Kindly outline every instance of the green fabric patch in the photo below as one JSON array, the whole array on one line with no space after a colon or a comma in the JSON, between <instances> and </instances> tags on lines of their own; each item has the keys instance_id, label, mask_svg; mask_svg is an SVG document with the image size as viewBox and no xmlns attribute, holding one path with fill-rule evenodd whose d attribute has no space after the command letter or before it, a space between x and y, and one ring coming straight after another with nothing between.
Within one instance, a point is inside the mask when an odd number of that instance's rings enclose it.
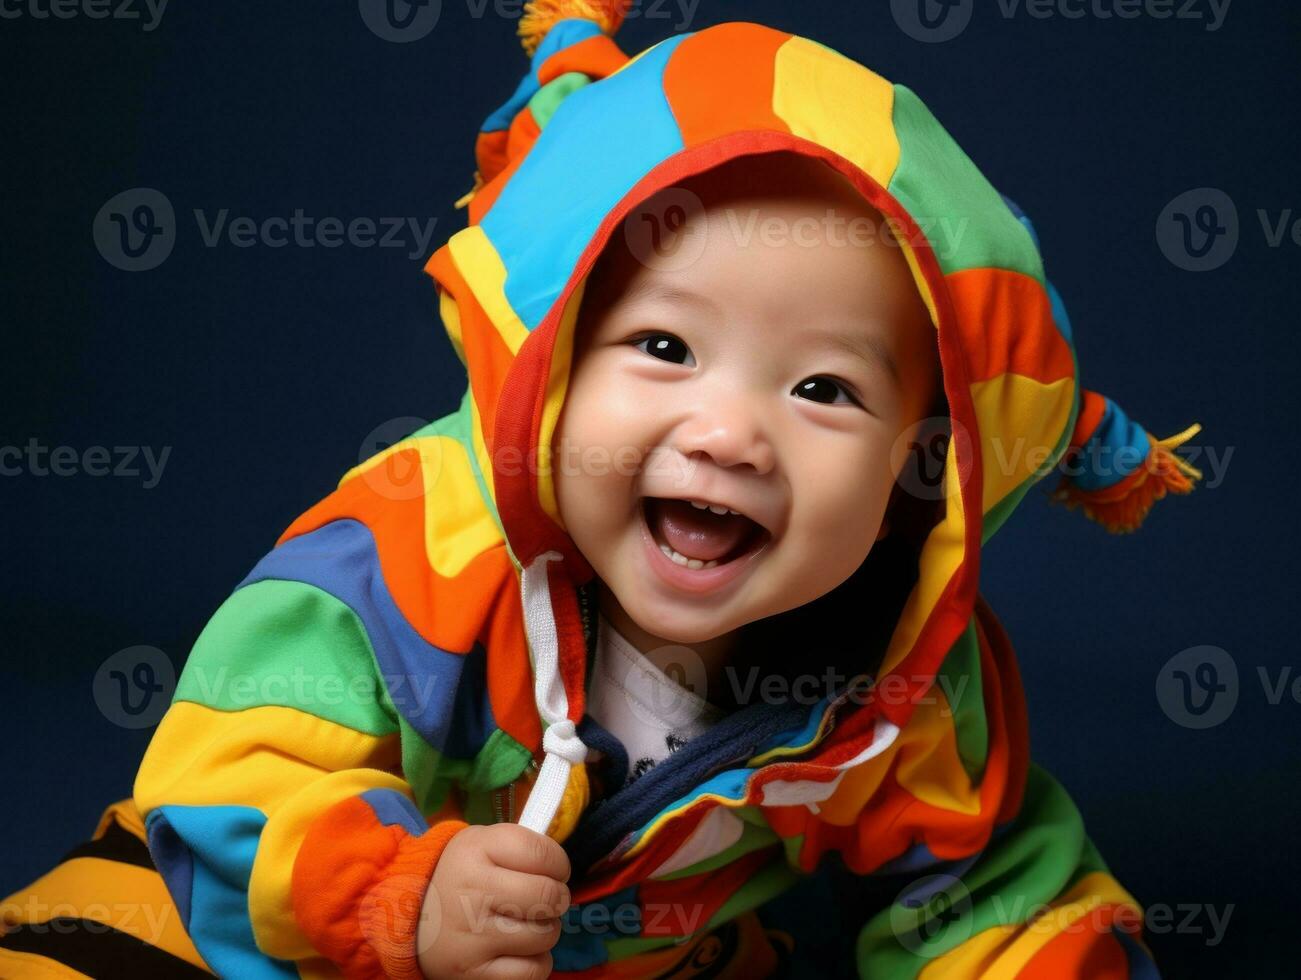
<instances>
[{"instance_id":1,"label":"green fabric patch","mask_svg":"<svg viewBox=\"0 0 1301 980\"><path fill-rule=\"evenodd\" d=\"M966 628L947 654L936 677L936 684L947 701L952 712L958 753L965 770L973 783L979 783L987 760L988 748L988 732L983 699L983 689L979 645L974 621L969 621Z\"/></svg>"},{"instance_id":2,"label":"green fabric patch","mask_svg":"<svg viewBox=\"0 0 1301 980\"><path fill-rule=\"evenodd\" d=\"M587 75L580 72L568 72L557 77L543 87L530 99L528 106L540 129L545 129L555 112L563 101L575 92L591 83Z\"/></svg>"},{"instance_id":3,"label":"green fabric patch","mask_svg":"<svg viewBox=\"0 0 1301 980\"><path fill-rule=\"evenodd\" d=\"M905 86L896 84L893 118L901 149L900 163L887 188L910 213L930 243L944 274L972 268L998 268L1020 272L1043 283L1044 277L1041 258L1028 231L1004 203L1001 196L915 94Z\"/></svg>"},{"instance_id":4,"label":"green fabric patch","mask_svg":"<svg viewBox=\"0 0 1301 980\"><path fill-rule=\"evenodd\" d=\"M398 714L377 669L373 650L359 617L344 602L314 586L293 581L263 580L238 589L223 602L201 632L182 671L172 701L190 701L226 711L273 705L295 709L364 734L383 736L398 732Z\"/></svg>"},{"instance_id":5,"label":"green fabric patch","mask_svg":"<svg viewBox=\"0 0 1301 980\"><path fill-rule=\"evenodd\" d=\"M986 847L973 867L918 908L896 903L877 912L859 933L855 952L860 976L914 978L932 961L989 928L1021 924L1059 896L1080 876L1081 868L1092 867L1096 853L1088 843L1079 811L1061 786L1043 768L1030 763L1023 805L1012 826Z\"/></svg>"},{"instance_id":6,"label":"green fabric patch","mask_svg":"<svg viewBox=\"0 0 1301 980\"><path fill-rule=\"evenodd\" d=\"M660 924L684 927L692 930L692 936L711 930L766 902L794 884L803 877L781 860L774 860L757 871L737 891L733 893L707 922L694 922L691 915L700 910L682 902L669 909ZM619 938L611 940L606 944L609 961L613 962L673 943L673 938L656 937L652 938Z\"/></svg>"}]
</instances>

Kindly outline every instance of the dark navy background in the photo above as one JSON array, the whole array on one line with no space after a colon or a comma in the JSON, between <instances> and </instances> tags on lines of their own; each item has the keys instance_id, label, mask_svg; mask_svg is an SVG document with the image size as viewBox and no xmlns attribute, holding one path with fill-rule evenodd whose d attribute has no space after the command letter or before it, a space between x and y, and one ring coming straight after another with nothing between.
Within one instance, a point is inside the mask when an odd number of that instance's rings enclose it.
<instances>
[{"instance_id":1,"label":"dark navy background","mask_svg":"<svg viewBox=\"0 0 1301 980\"><path fill-rule=\"evenodd\" d=\"M127 794L152 729L123 728L96 706L96 671L119 649L153 645L179 669L204 622L295 516L319 498L401 418L431 419L454 409L464 384L409 230L399 248L204 245L193 210L237 216L437 219L430 252L465 221L451 203L471 186L477 125L510 94L527 65L509 19L446 0L438 27L419 42L391 44L366 27L356 2L170 4L154 31L139 21L35 18L24 0L7 0L0 30L4 382L0 445L172 447L156 487L141 477L0 475L3 537L0 606L6 664L0 711L7 783L0 894L29 881L90 832L104 805ZM1231 916L1223 943L1168 928L1148 937L1167 976L1283 976L1295 901L1299 703L1289 694L1273 705L1257 670L1274 681L1298 660L1284 621L1296 590L1284 556L1295 544L1298 245L1269 246L1256 210L1301 218L1297 184L1300 10L1283 0L1233 4L1216 32L1197 20L1001 17L997 4L981 2L961 37L923 44L900 29L887 3L703 0L692 22L644 16L628 21L619 39L630 54L674 31L745 18L816 38L916 90L993 183L1034 217L1050 273L1071 312L1085 384L1110 395L1158 436L1202 422L1198 444L1232 455L1219 485L1161 503L1140 535L1118 539L1033 492L985 551L984 590L1017 646L1029 699L1034 756L1069 788L1110 868L1142 905L1203 906ZM178 230L172 255L152 271L122 272L103 259L91 235L95 216L113 196L137 186L159 189L175 208ZM1241 222L1238 250L1222 268L1197 274L1176 267L1157 246L1157 215L1185 190L1218 187L1235 202ZM1207 731L1178 725L1157 703L1158 673L1173 655L1200 644L1224 648L1239 670L1238 707Z\"/></svg>"}]
</instances>

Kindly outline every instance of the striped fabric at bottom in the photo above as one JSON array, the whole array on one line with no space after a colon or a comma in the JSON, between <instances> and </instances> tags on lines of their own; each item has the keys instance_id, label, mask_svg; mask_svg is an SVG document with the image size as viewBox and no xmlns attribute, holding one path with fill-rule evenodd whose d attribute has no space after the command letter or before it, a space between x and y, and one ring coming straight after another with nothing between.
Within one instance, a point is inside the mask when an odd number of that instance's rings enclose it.
<instances>
[{"instance_id":1,"label":"striped fabric at bottom","mask_svg":"<svg viewBox=\"0 0 1301 980\"><path fill-rule=\"evenodd\" d=\"M131 798L107 805L91 838L70 850L48 873L1 900L0 977L4 980L127 980L131 978L205 978L213 976L188 937L177 909L146 848L144 825Z\"/></svg>"}]
</instances>

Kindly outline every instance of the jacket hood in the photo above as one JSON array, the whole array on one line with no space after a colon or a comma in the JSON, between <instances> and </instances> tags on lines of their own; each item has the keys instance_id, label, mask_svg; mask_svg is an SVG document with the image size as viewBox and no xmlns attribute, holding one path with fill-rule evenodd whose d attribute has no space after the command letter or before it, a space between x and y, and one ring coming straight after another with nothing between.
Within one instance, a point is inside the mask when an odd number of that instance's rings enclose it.
<instances>
[{"instance_id":1,"label":"jacket hood","mask_svg":"<svg viewBox=\"0 0 1301 980\"><path fill-rule=\"evenodd\" d=\"M671 820L705 798L726 807L760 802L784 837L801 839L799 863L810 868L829 846L854 851L848 835L874 789L845 776L912 737L955 772L933 774L934 785L962 785L986 819L983 832L1016 808L1018 712L1000 701L993 675L1014 676L1014 667L989 651L1002 635L977 596L981 548L1036 482L1057 470L1056 499L1079 507L1113 531L1131 530L1166 491L1187 492L1199 474L1171 451L1199 428L1155 440L1109 399L1082 388L1069 318L1045 271L1036 234L1027 217L986 179L915 94L818 42L753 23L727 23L665 39L630 59L613 40L625 4L591 1L531 10L521 27L531 68L509 99L487 119L477 140L475 187L464 199L469 222L428 260L447 333L467 370L469 431L484 500L500 526L517 569L545 759L520 822L562 837L571 832L585 801L583 721L587 662L578 591L594 574L569 537L558 513L548 454L566 393L577 317L589 271L626 214L656 191L737 157L785 150L819 159L843 175L894 227L935 327L950 419L942 466L943 515L922 545L918 579L900 614L880 668L862 698L828 697L811 713L766 720L742 760L618 837L625 868ZM943 669L985 675L985 693L947 713L920 707ZM704 812L663 836L656 858L639 873L689 863L681 848L702 839ZM1000 751L1005 801L989 806L990 774ZM943 820L932 820L931 850L943 851Z\"/></svg>"}]
</instances>

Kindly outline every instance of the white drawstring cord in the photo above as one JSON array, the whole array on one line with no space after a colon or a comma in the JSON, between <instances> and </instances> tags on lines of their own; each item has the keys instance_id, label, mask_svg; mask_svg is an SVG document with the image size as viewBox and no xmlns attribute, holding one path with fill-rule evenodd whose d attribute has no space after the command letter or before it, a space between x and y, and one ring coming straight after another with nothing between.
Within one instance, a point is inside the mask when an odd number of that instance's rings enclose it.
<instances>
[{"instance_id":1,"label":"white drawstring cord","mask_svg":"<svg viewBox=\"0 0 1301 980\"><path fill-rule=\"evenodd\" d=\"M519 819L519 824L545 834L562 802L572 767L583 764L587 757L587 747L577 735L575 723L568 716L568 702L560 672L558 639L547 574L547 562L562 559L562 554L553 550L537 556L521 575L522 602L526 635L533 658L535 700L540 716L547 726L543 735L544 759Z\"/></svg>"}]
</instances>

